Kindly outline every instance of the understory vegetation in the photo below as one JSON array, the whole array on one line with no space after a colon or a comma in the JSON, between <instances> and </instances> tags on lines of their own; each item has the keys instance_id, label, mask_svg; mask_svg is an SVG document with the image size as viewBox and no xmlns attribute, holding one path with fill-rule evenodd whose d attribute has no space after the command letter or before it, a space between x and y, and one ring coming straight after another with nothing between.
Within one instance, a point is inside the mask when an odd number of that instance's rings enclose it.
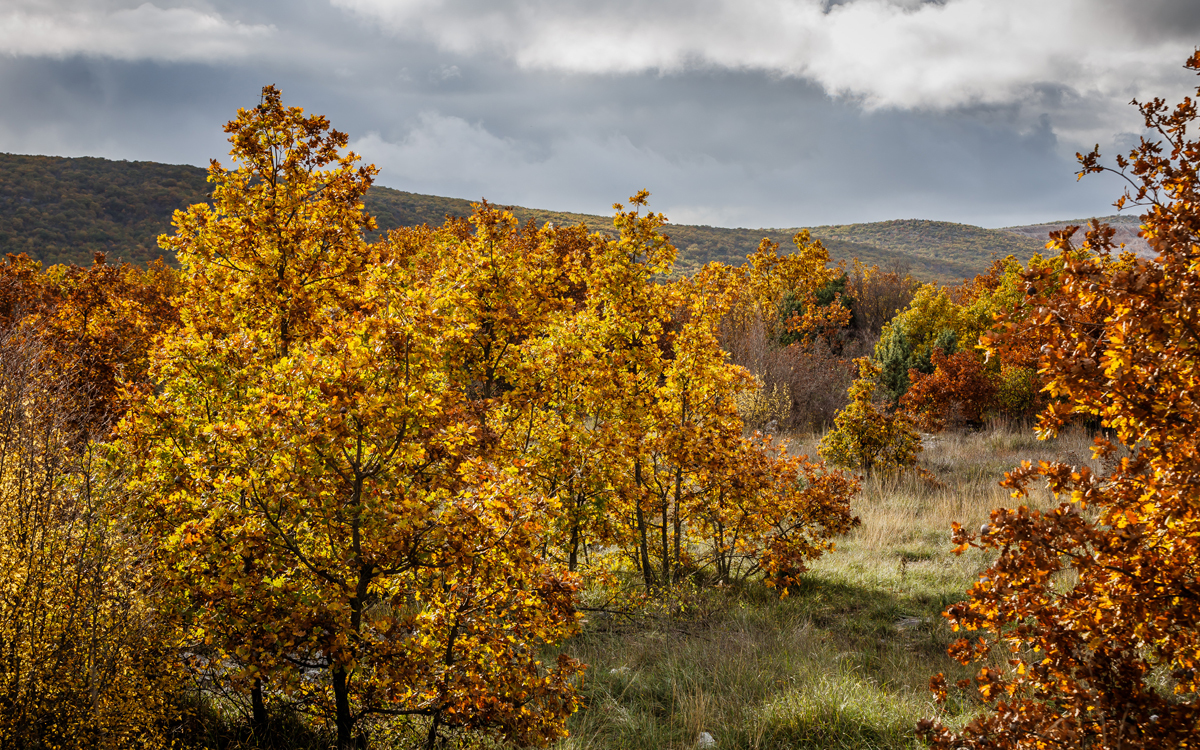
<instances>
[{"instance_id":1,"label":"understory vegetation","mask_svg":"<svg viewBox=\"0 0 1200 750\"><path fill-rule=\"evenodd\" d=\"M571 734L557 748L694 748L704 731L722 748L919 748L913 717L938 716L951 725L963 725L981 705L966 693L939 707L929 689L929 676L941 670L957 679L974 673L949 657L945 649L959 637L940 614L988 567L993 557L978 551L956 556L947 540L952 522L975 528L987 522L993 509L1013 501L998 484L1006 470L1023 461L1060 461L1101 468L1090 456L1091 436L1082 429L1039 442L1027 427L998 422L981 429L926 436L921 465L940 481L941 487L915 475L876 475L865 481L854 507L862 523L812 566L785 598L755 583L729 590L692 587L676 592L675 598L635 613L590 612L582 633L564 644L570 654L590 665L584 680L585 707L570 721ZM820 434L793 435L795 450L815 451ZM1056 504L1047 492L1027 499L1031 507L1046 509Z\"/></svg>"}]
</instances>

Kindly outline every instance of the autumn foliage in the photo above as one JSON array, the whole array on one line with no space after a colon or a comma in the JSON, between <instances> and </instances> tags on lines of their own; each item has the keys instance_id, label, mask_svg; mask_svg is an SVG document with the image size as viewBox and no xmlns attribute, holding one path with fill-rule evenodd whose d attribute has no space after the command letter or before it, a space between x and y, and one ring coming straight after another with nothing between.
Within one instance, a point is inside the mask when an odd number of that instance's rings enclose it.
<instances>
[{"instance_id":1,"label":"autumn foliage","mask_svg":"<svg viewBox=\"0 0 1200 750\"><path fill-rule=\"evenodd\" d=\"M108 514L119 482L106 474L99 451L86 445L86 423L81 424L77 388L83 373L60 370L40 341L29 339L27 331L0 333L0 557L5 575L0 601L0 745L7 747L114 748L163 746L167 738L181 680L171 668L174 654L163 643L170 629L147 602L150 585L145 549L137 537Z\"/></svg>"},{"instance_id":2,"label":"autumn foliage","mask_svg":"<svg viewBox=\"0 0 1200 750\"><path fill-rule=\"evenodd\" d=\"M890 408L904 412L922 430L935 433L948 428L978 428L994 418L1023 425L1053 398L1043 388L1044 382L1037 369L1044 333L1033 324L1034 303L1026 292L1025 273L1042 273L1046 295L1060 294L1064 256L1034 256L1024 264L1011 256L995 261L988 271L953 288L919 287L908 306L884 325L873 356L880 369L875 382Z\"/></svg>"},{"instance_id":3,"label":"autumn foliage","mask_svg":"<svg viewBox=\"0 0 1200 750\"><path fill-rule=\"evenodd\" d=\"M858 481L746 430L736 404L755 381L720 348L720 332L744 302L721 269L671 281L675 253L642 192L615 208L614 233L517 223L511 214L482 202L470 220L400 230L368 243L374 223L361 202L374 176L326 119L285 105L270 86L259 103L228 124L234 165L209 167L213 201L176 213L174 234L161 238L183 267L107 265L43 268L21 256L0 265L5 437L0 454L0 549L14 587L0 604L1 744L19 747L160 745L189 725L183 686L200 685L202 696L246 713L251 744L270 744L274 715L306 716L342 749L392 739L437 748L456 732L523 746L554 742L577 707L583 666L567 656L544 658L577 629L581 586L654 596L687 580L730 584L757 578L785 592L807 565L856 523L848 506ZM813 313L772 321L808 342L835 336L850 308L818 305L811 293L831 280L821 245L804 239L795 258L763 253L752 284L765 305L797 291Z\"/></svg>"},{"instance_id":4,"label":"autumn foliage","mask_svg":"<svg viewBox=\"0 0 1200 750\"><path fill-rule=\"evenodd\" d=\"M0 557L9 576L0 603L0 747L147 747L188 742L187 729L210 704L246 715L245 742L269 747L279 716L293 716L342 750L388 743L435 748L465 736L482 745L543 746L564 738L569 717L580 708L586 666L557 651L580 627L583 592L624 603L652 600L683 584L734 587L756 580L786 596L812 562L858 523L849 506L861 480L827 464L870 474L914 468L921 450L919 433L1041 414L1041 431L1088 420L1109 430L1096 446L1112 473L1050 463L1013 470L1006 483L1018 495L1042 479L1064 500L1054 511L998 510L978 535L956 527L955 543L1000 555L947 618L966 636L951 652L980 673L954 688L935 677L934 692L972 691L984 709L960 730L925 721L919 732L934 748L1185 747L1194 742L1200 652L1196 491L1197 377L1197 142L1185 139L1195 106L1143 105L1147 123L1161 135L1118 162L1142 205L1155 262L1118 253L1105 226L1093 227L1079 248L1063 233L1055 258L1006 259L957 289L918 284L900 271L832 266L822 244L801 231L788 255L766 240L740 269L712 263L689 278L674 278L675 251L644 190L614 208L613 232L518 222L511 213L481 201L470 219L396 230L377 240L362 202L376 172L346 150L348 137L264 88L262 101L228 124L234 164L209 167L213 201L176 213L175 232L160 239L183 266L110 264L45 268L21 255L0 263ZM793 453L771 431L831 422L817 460Z\"/></svg>"},{"instance_id":5,"label":"autumn foliage","mask_svg":"<svg viewBox=\"0 0 1200 750\"><path fill-rule=\"evenodd\" d=\"M37 342L36 350L43 366L70 379L66 391L74 401L70 417L88 432L101 438L128 405L126 389L145 385L151 349L157 337L179 320L174 304L182 286L178 274L159 260L144 268L125 263L112 265L98 252L91 267L55 266L45 270L25 255L9 255L0 265L0 328L27 342Z\"/></svg>"},{"instance_id":6,"label":"autumn foliage","mask_svg":"<svg viewBox=\"0 0 1200 750\"><path fill-rule=\"evenodd\" d=\"M827 464L870 474L914 468L925 432L1040 415L1044 434L1075 421L1106 427L1095 447L1110 473L1057 464L1022 465L1005 480L1017 497L1044 479L1063 502L1052 511L998 509L978 534L955 527L955 544L995 552L995 562L946 617L964 636L951 653L980 672L954 687L935 677L934 693L971 692L981 711L959 730L926 720L918 732L935 748L1181 748L1195 744L1200 661L1200 513L1197 509L1200 269L1197 244L1200 143L1187 139L1195 104L1141 106L1157 136L1118 161L1158 259L1138 259L1113 247L1111 229L1094 225L1077 248L1070 230L1056 239L1057 257L1004 260L957 289L919 284L899 270L833 266L823 245L801 231L790 254L766 240L740 269L713 263L686 279L672 276L675 252L644 191L615 206L612 232L518 222L511 213L481 201L471 218L392 231L378 240L362 202L377 170L346 150L348 137L265 88L261 102L228 124L233 165L211 164L212 201L175 214L175 232L159 239L183 266L110 264L45 268L21 255L0 262L0 556L7 574L0 602L0 747L154 747L188 743L187 727L213 706L247 716L241 740L269 747L278 716L293 716L342 750L389 743L436 748L465 736L482 746L544 746L565 737L568 718L581 707L586 666L557 651L580 628L583 592L624 603L652 600L684 584L734 587L756 580L786 596L812 561L858 523L849 506L861 480ZM817 460L790 452L777 428L829 424ZM1102 171L1097 153L1083 156L1084 172Z\"/></svg>"},{"instance_id":7,"label":"autumn foliage","mask_svg":"<svg viewBox=\"0 0 1200 750\"><path fill-rule=\"evenodd\" d=\"M182 681L170 643L170 626L150 604L149 560L144 543L113 511L121 497L121 478L108 470L103 449L92 441L103 438L129 402L125 387L138 388L146 383L149 352L158 333L172 325L177 277L159 262L146 269L128 265L107 265L101 255L90 269L57 266L45 271L25 256L9 256L0 266L0 557L6 575L0 601L0 745L7 747L159 747L167 741Z\"/></svg>"},{"instance_id":8,"label":"autumn foliage","mask_svg":"<svg viewBox=\"0 0 1200 750\"><path fill-rule=\"evenodd\" d=\"M880 375L880 368L865 357L857 361L859 377L850 388L850 404L838 414L833 428L821 439L820 450L822 457L834 465L871 472L900 470L914 466L921 448L920 437L908 416L902 412L890 413L875 400L876 383Z\"/></svg>"},{"instance_id":9,"label":"autumn foliage","mask_svg":"<svg viewBox=\"0 0 1200 750\"><path fill-rule=\"evenodd\" d=\"M839 266L830 268L828 251L804 230L793 237L794 251L783 256L777 244L764 240L742 268L711 264L696 275L712 288L728 290L732 305L721 321L718 338L733 362L750 370L757 379L756 387L740 396L740 414L754 428L819 428L829 423L845 401L846 390L854 376L853 357L864 352L871 334L870 329L883 306L903 295L907 285L892 275L856 263L852 277Z\"/></svg>"},{"instance_id":10,"label":"autumn foliage","mask_svg":"<svg viewBox=\"0 0 1200 750\"><path fill-rule=\"evenodd\" d=\"M998 558L946 617L965 636L952 651L963 663L986 662L975 679L959 686L978 695L984 710L959 732L926 720L919 731L936 748L1146 748L1195 746L1200 713L1196 698L1200 683L1200 553L1195 470L1200 419L1196 406L1200 261L1197 244L1200 143L1187 137L1197 115L1193 99L1172 107L1158 99L1140 106L1151 136L1116 164L1133 186L1117 204L1146 205L1142 233L1158 256L1152 261L1117 252L1108 226L1092 226L1080 248L1073 249L1073 229L1057 237L1064 256L1061 276L1036 268L1024 276L1034 307L1028 319L995 341L1032 333L1043 343L1039 369L1054 400L1042 414L1039 428L1050 433L1070 418L1096 418L1113 437L1096 439L1095 453L1114 468L1106 475L1063 464L1022 465L1006 481L1019 497L1033 481L1046 481L1062 502L1054 510L999 509L978 534L956 528L955 542L996 552ZM1084 173L1103 171L1097 151L1082 157ZM932 685L941 698L951 689L939 676ZM1199 52L1186 65L1200 73Z\"/></svg>"},{"instance_id":11,"label":"autumn foliage","mask_svg":"<svg viewBox=\"0 0 1200 750\"><path fill-rule=\"evenodd\" d=\"M908 372L911 386L900 399L899 406L906 413L914 416L918 427L927 432L939 432L951 424L955 425L978 426L982 424L997 395L997 387L975 352L968 350L958 351L948 356L939 348L935 348L931 357L933 373L926 375L915 370Z\"/></svg>"}]
</instances>

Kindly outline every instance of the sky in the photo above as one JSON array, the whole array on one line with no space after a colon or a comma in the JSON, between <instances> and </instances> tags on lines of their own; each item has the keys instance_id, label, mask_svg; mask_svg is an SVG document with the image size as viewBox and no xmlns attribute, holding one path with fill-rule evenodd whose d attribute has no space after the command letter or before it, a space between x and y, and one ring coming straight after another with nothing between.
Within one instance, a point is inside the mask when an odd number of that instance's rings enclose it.
<instances>
[{"instance_id":1,"label":"sky","mask_svg":"<svg viewBox=\"0 0 1200 750\"><path fill-rule=\"evenodd\" d=\"M1117 176L1091 176L1077 182L1075 153L1098 144L1108 157L1129 149L1142 134L1142 119L1129 102L1159 96L1172 103L1195 91L1199 79L1181 66L1200 43L1200 1L1190 0L156 0L2 0L0 15L0 152L205 164L213 157L229 165L223 125L242 107L253 107L267 83L280 87L285 103L327 116L365 160L381 168L377 183L400 190L555 210L602 214L643 187L652 193L651 207L678 223L755 228L804 226L912 218L953 221L993 227L1108 215L1123 186Z\"/></svg>"}]
</instances>

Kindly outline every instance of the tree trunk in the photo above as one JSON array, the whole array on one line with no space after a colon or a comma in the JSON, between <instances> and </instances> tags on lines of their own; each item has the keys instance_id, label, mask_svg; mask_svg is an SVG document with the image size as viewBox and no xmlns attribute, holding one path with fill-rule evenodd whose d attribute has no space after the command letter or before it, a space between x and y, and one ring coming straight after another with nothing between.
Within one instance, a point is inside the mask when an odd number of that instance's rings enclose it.
<instances>
[{"instance_id":1,"label":"tree trunk","mask_svg":"<svg viewBox=\"0 0 1200 750\"><path fill-rule=\"evenodd\" d=\"M640 490L635 498L635 513L639 543L639 549L644 580L647 590L653 587L653 576L648 551L648 535L641 503ZM639 491L642 486L642 475L640 457L635 462L634 468L635 476L635 484Z\"/></svg>"},{"instance_id":2,"label":"tree trunk","mask_svg":"<svg viewBox=\"0 0 1200 750\"><path fill-rule=\"evenodd\" d=\"M337 740L337 750L355 750L356 746L353 736L354 722L350 707L347 670L341 666L335 666L332 671L333 686L335 701Z\"/></svg>"},{"instance_id":3,"label":"tree trunk","mask_svg":"<svg viewBox=\"0 0 1200 750\"><path fill-rule=\"evenodd\" d=\"M664 587L669 586L671 582L670 549L669 538L670 514L670 502L668 496L664 492L662 499L661 546L662 551L661 566L661 580Z\"/></svg>"},{"instance_id":4,"label":"tree trunk","mask_svg":"<svg viewBox=\"0 0 1200 750\"><path fill-rule=\"evenodd\" d=\"M675 575L678 575L681 556L681 513L683 462L684 450L684 439L688 417L688 402L686 389L681 397L679 431L680 442L679 463L675 469L673 500L674 559L675 569ZM664 574L664 584L670 584L674 582L670 576L667 561L668 554L667 547L667 527L668 501L664 498L663 532Z\"/></svg>"},{"instance_id":5,"label":"tree trunk","mask_svg":"<svg viewBox=\"0 0 1200 750\"><path fill-rule=\"evenodd\" d=\"M579 526L578 519L572 523L570 541L570 549L568 563L568 568L570 572L575 572L577 568L577 563L579 544Z\"/></svg>"},{"instance_id":6,"label":"tree trunk","mask_svg":"<svg viewBox=\"0 0 1200 750\"><path fill-rule=\"evenodd\" d=\"M256 745L261 746L266 744L269 721L264 699L262 681L256 678L251 690L252 710L252 728Z\"/></svg>"},{"instance_id":7,"label":"tree trunk","mask_svg":"<svg viewBox=\"0 0 1200 750\"><path fill-rule=\"evenodd\" d=\"M682 523L681 512L682 490L682 467L677 467L675 480L674 493L673 521L674 531L674 557L675 575L678 577L681 560L681 549Z\"/></svg>"}]
</instances>

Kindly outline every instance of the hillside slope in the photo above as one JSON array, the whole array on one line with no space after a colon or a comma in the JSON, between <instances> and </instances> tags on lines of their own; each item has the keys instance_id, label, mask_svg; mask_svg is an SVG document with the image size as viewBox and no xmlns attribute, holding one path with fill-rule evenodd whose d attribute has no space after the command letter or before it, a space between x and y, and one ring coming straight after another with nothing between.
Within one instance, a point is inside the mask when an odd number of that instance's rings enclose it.
<instances>
[{"instance_id":1,"label":"hillside slope","mask_svg":"<svg viewBox=\"0 0 1200 750\"><path fill-rule=\"evenodd\" d=\"M778 243L785 252L792 248L792 238L800 229L739 229L692 225L669 224L664 231L678 249L677 272L690 274L709 262L717 261L732 265L742 265L747 255L755 251L764 237ZM907 268L919 278L949 282L972 276L987 267L987 260L959 261L930 254L921 255L821 234L819 228L812 233L820 237L834 259L849 262L852 258L890 268ZM430 196L377 187L371 190L366 200L367 209L375 216L382 229L423 223L440 224L446 216L469 217L471 201ZM564 224L583 223L595 231L612 231L611 217L517 207L510 207L518 220ZM1008 252L1020 253L1018 247Z\"/></svg>"},{"instance_id":2,"label":"hillside slope","mask_svg":"<svg viewBox=\"0 0 1200 750\"><path fill-rule=\"evenodd\" d=\"M959 263L974 267L983 259L1013 254L1024 258L1044 249L1044 241L1005 231L949 222L909 219L858 224L821 226L813 228L813 234L823 238L836 239L875 246L912 257L952 263Z\"/></svg>"},{"instance_id":3,"label":"hillside slope","mask_svg":"<svg viewBox=\"0 0 1200 750\"><path fill-rule=\"evenodd\" d=\"M1112 226L1115 231L1114 239L1119 243L1124 243L1126 248L1143 257L1154 257L1154 253L1147 242L1137 234L1140 228L1140 217L1127 215L1113 215L1099 218L1101 221ZM1009 227L1004 227L1004 231L1027 237L1044 244L1049 238L1050 232L1059 231L1073 224L1086 230L1087 220L1071 220L1067 221ZM1077 238L1081 239L1083 234L1076 234Z\"/></svg>"},{"instance_id":4,"label":"hillside slope","mask_svg":"<svg viewBox=\"0 0 1200 750\"><path fill-rule=\"evenodd\" d=\"M155 238L169 231L172 211L209 198L205 170L193 166L107 160L0 154L0 253L25 253L46 263L88 264L96 251L142 264L161 255ZM816 227L812 233L823 240L835 260L859 259L865 263L909 270L920 279L949 283L973 276L988 267L992 257L1012 254L1024 257L1041 249L1042 243L1022 234L949 223L913 220ZM711 260L739 266L765 236L788 250L796 229L736 229L689 225L668 225L666 233L679 250L677 273L689 274ZM375 186L365 198L366 209L376 217L381 231L423 223L440 224L446 216L469 216L471 201L418 194ZM511 208L521 221L582 223L597 231L611 231L610 217L515 207Z\"/></svg>"},{"instance_id":5,"label":"hillside slope","mask_svg":"<svg viewBox=\"0 0 1200 750\"><path fill-rule=\"evenodd\" d=\"M0 154L0 252L25 253L44 262L90 264L94 252L101 251L142 264L161 255L155 238L170 229L170 217L175 209L206 200L209 194L204 169L183 165L169 165L150 162L117 162L92 157L70 158Z\"/></svg>"}]
</instances>

